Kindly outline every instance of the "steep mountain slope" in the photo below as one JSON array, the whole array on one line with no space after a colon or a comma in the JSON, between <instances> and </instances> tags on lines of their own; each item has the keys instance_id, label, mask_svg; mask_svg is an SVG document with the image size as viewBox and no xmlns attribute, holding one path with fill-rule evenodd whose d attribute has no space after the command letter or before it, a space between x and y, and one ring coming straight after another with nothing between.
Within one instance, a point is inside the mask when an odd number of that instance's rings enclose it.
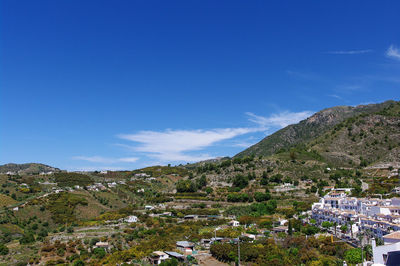
<instances>
[{"instance_id":1,"label":"steep mountain slope","mask_svg":"<svg viewBox=\"0 0 400 266\"><path fill-rule=\"evenodd\" d=\"M60 172L60 169L49 166L44 164L34 163L17 164L13 163L9 163L4 165L0 165L0 173L5 173L10 172L22 174L38 174L42 172Z\"/></svg>"},{"instance_id":2,"label":"steep mountain slope","mask_svg":"<svg viewBox=\"0 0 400 266\"><path fill-rule=\"evenodd\" d=\"M362 114L370 114L378 112L396 102L394 101L387 101L379 104L362 105L354 107L348 106L341 106L325 109L298 123L299 124L290 125L265 138L256 144L236 155L236 157L241 157L253 155L256 156L268 156L273 154L280 150L287 150L299 144L304 144L312 140L321 136L328 131L347 119Z\"/></svg>"},{"instance_id":3,"label":"steep mountain slope","mask_svg":"<svg viewBox=\"0 0 400 266\"><path fill-rule=\"evenodd\" d=\"M310 142L309 148L316 151L328 162L334 165L341 166L351 166L349 167L359 166L364 167L378 164L397 165L400 161L400 101L389 105L382 110L372 114L365 114L350 118L341 123L337 124L334 128L327 132L322 136Z\"/></svg>"}]
</instances>

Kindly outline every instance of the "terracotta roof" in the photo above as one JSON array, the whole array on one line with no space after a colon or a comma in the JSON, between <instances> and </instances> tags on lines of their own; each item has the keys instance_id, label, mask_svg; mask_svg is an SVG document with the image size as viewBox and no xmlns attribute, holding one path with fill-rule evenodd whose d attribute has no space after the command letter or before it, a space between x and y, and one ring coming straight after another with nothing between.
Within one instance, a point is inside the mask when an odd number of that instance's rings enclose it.
<instances>
[{"instance_id":1,"label":"terracotta roof","mask_svg":"<svg viewBox=\"0 0 400 266\"><path fill-rule=\"evenodd\" d=\"M400 231L396 231L396 232L391 233L384 236L383 237L383 238L396 239L400 239Z\"/></svg>"}]
</instances>

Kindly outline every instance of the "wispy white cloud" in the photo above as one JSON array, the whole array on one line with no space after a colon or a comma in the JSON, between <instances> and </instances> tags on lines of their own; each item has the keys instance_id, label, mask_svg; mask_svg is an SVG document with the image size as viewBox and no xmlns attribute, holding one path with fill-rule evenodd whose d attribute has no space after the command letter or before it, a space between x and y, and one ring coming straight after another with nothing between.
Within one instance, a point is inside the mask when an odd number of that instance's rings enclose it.
<instances>
[{"instance_id":1,"label":"wispy white cloud","mask_svg":"<svg viewBox=\"0 0 400 266\"><path fill-rule=\"evenodd\" d=\"M329 54L344 55L364 54L373 52L373 50L371 49L365 49L363 50L342 50L334 51L330 51L326 52Z\"/></svg>"},{"instance_id":2,"label":"wispy white cloud","mask_svg":"<svg viewBox=\"0 0 400 266\"><path fill-rule=\"evenodd\" d=\"M123 162L128 163L132 163L136 162L139 158L135 157L113 158L98 156L74 156L73 159L78 160L86 161L94 163L112 164L117 163L121 163Z\"/></svg>"},{"instance_id":3,"label":"wispy white cloud","mask_svg":"<svg viewBox=\"0 0 400 266\"><path fill-rule=\"evenodd\" d=\"M400 49L396 47L393 45L391 45L386 51L386 53L385 53L387 57L392 58L398 60L400 60Z\"/></svg>"},{"instance_id":4,"label":"wispy white cloud","mask_svg":"<svg viewBox=\"0 0 400 266\"><path fill-rule=\"evenodd\" d=\"M329 94L331 95L327 95L327 96L341 100L342 100L344 99L340 96L335 94Z\"/></svg>"},{"instance_id":5,"label":"wispy white cloud","mask_svg":"<svg viewBox=\"0 0 400 266\"><path fill-rule=\"evenodd\" d=\"M258 128L229 128L205 130L173 130L169 129L161 132L153 131L141 131L135 134L121 134L117 136L122 139L138 143L139 145L130 147L135 151L146 153L151 157L156 158L162 161L184 161L191 162L213 158L213 156L206 154L200 154L192 155L187 152L198 151L215 144L221 141L230 139L253 132L261 131L261 128L257 127Z\"/></svg>"},{"instance_id":6,"label":"wispy white cloud","mask_svg":"<svg viewBox=\"0 0 400 266\"><path fill-rule=\"evenodd\" d=\"M285 111L280 113L265 117L246 112L249 121L254 123L255 125L251 127L205 129L184 130L170 129L159 131L141 131L131 134L120 134L116 137L133 143L129 144L115 144L121 147L128 149L136 154L141 154L153 160L157 160L160 162L195 162L214 158L216 156L203 151L226 140L235 140L227 145L234 147L246 148L252 145L257 141L252 142L251 137L246 140L238 138L247 134L265 132L270 129L282 128L290 124L296 123L312 115L312 111L294 112ZM104 157L87 157L86 159L94 160L105 162Z\"/></svg>"},{"instance_id":7,"label":"wispy white cloud","mask_svg":"<svg viewBox=\"0 0 400 266\"><path fill-rule=\"evenodd\" d=\"M241 142L233 144L234 147L245 148L247 148L257 143L258 142Z\"/></svg>"},{"instance_id":8,"label":"wispy white cloud","mask_svg":"<svg viewBox=\"0 0 400 266\"><path fill-rule=\"evenodd\" d=\"M280 113L271 115L267 117L256 115L253 113L249 112L245 113L249 116L249 120L265 128L274 127L282 127L280 128L287 126L291 124L294 124L311 116L314 112L310 111L294 112L285 111Z\"/></svg>"}]
</instances>

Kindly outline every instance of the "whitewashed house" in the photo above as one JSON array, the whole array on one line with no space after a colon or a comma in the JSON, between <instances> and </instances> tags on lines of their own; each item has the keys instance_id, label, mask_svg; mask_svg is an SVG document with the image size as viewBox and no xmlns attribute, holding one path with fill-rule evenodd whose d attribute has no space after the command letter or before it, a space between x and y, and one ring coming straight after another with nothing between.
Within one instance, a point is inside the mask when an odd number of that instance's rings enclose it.
<instances>
[{"instance_id":1,"label":"whitewashed house","mask_svg":"<svg viewBox=\"0 0 400 266\"><path fill-rule=\"evenodd\" d=\"M230 225L228 226L237 227L240 225L240 222L235 220L230 221L228 224Z\"/></svg>"},{"instance_id":2,"label":"whitewashed house","mask_svg":"<svg viewBox=\"0 0 400 266\"><path fill-rule=\"evenodd\" d=\"M169 255L161 251L154 251L149 258L151 264L154 265L158 265L162 263L164 261L168 259L169 259Z\"/></svg>"},{"instance_id":3,"label":"whitewashed house","mask_svg":"<svg viewBox=\"0 0 400 266\"><path fill-rule=\"evenodd\" d=\"M400 249L400 242L397 242L380 246L376 246L375 238L374 240L373 238L372 243L373 259L374 265L386 265L387 263L388 258L391 252L398 252ZM394 238L398 238L397 236Z\"/></svg>"},{"instance_id":4,"label":"whitewashed house","mask_svg":"<svg viewBox=\"0 0 400 266\"><path fill-rule=\"evenodd\" d=\"M138 220L137 216L132 215L127 217L123 220L126 222L129 223L134 223L138 222Z\"/></svg>"}]
</instances>

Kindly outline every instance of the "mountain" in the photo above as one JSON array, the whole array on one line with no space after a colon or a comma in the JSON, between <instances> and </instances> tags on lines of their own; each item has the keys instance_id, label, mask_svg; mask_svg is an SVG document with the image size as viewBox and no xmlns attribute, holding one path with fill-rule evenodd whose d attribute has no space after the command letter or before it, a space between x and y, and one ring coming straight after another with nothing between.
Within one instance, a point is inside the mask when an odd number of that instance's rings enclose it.
<instances>
[{"instance_id":1,"label":"mountain","mask_svg":"<svg viewBox=\"0 0 400 266\"><path fill-rule=\"evenodd\" d=\"M44 172L44 173L53 172L60 172L60 169L49 166L44 164L34 163L17 164L13 163L9 163L9 164L0 165L0 173L4 174L9 172L17 174L38 174Z\"/></svg>"},{"instance_id":2,"label":"mountain","mask_svg":"<svg viewBox=\"0 0 400 266\"><path fill-rule=\"evenodd\" d=\"M290 125L268 136L256 144L241 152L234 157L255 156L269 156L275 154L276 152L288 150L293 147L300 144L305 144L323 135L330 130L347 119L361 115L366 115L376 113L385 109L396 103L395 101L387 101L382 103L376 104L360 105L355 107L349 106L339 106L325 109L316 113L310 117L296 124Z\"/></svg>"},{"instance_id":3,"label":"mountain","mask_svg":"<svg viewBox=\"0 0 400 266\"><path fill-rule=\"evenodd\" d=\"M319 154L329 163L333 165L352 167L357 166L363 167L370 166L390 166L398 168L400 163L400 102L390 104L380 111L369 114L362 114L345 120L321 136L315 139L308 144L308 149L315 151Z\"/></svg>"}]
</instances>

